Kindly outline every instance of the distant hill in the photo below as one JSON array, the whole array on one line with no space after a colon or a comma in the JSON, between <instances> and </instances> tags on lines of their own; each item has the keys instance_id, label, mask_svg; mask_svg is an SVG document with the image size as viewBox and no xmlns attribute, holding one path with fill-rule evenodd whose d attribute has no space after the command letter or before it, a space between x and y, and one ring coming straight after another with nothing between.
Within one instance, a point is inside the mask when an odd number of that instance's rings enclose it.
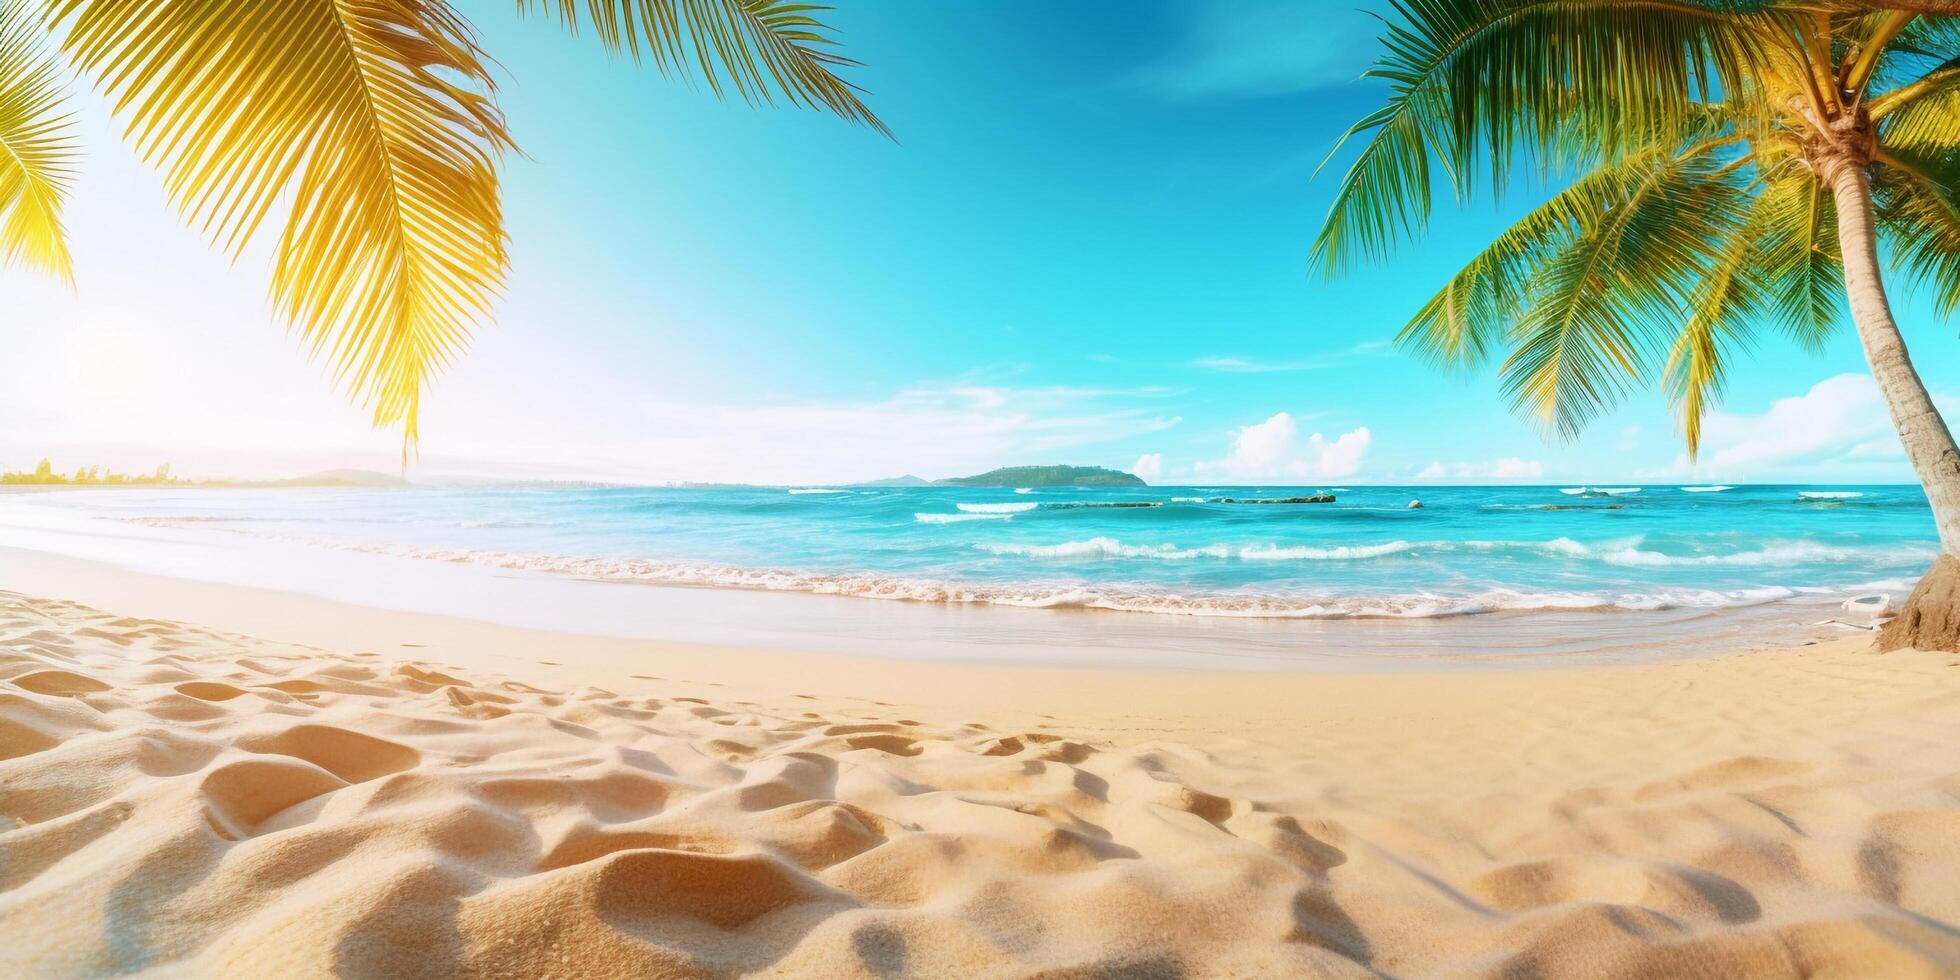
<instances>
[{"instance_id":1,"label":"distant hill","mask_svg":"<svg viewBox=\"0 0 1960 980\"><path fill-rule=\"evenodd\" d=\"M917 476L908 474L901 476L861 482L850 485L858 487L921 487L931 485L932 482Z\"/></svg>"},{"instance_id":2,"label":"distant hill","mask_svg":"<svg viewBox=\"0 0 1960 980\"><path fill-rule=\"evenodd\" d=\"M1130 473L1101 467L1054 465L1008 467L973 476L935 481L937 485L973 487L1147 486L1147 482Z\"/></svg>"}]
</instances>

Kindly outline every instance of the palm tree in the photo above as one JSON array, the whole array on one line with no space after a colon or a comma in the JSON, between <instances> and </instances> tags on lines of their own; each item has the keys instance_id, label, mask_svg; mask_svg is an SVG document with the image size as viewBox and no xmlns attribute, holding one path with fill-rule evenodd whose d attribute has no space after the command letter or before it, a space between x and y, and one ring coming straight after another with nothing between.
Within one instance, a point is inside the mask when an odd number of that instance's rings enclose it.
<instances>
[{"instance_id":1,"label":"palm tree","mask_svg":"<svg viewBox=\"0 0 1960 980\"><path fill-rule=\"evenodd\" d=\"M404 466L416 439L424 384L465 348L472 328L488 317L509 268L497 173L500 157L515 146L495 101L495 80L471 25L445 0L0 0L0 262L16 262L74 282L60 211L72 184L76 147L48 37L108 98L139 153L164 171L168 195L185 219L236 258L279 213L271 289L272 305L378 426L402 426ZM588 27L610 51L653 63L662 73L700 78L719 96L731 90L752 104L783 100L890 133L837 71L855 63L833 52L829 29L812 16L826 9L785 0L516 0L520 12L546 14L572 31Z\"/></svg>"},{"instance_id":2,"label":"palm tree","mask_svg":"<svg viewBox=\"0 0 1960 980\"><path fill-rule=\"evenodd\" d=\"M1960 2L1924 0L1394 0L1383 53L1368 74L1390 86L1387 103L1355 124L1344 138L1365 137L1313 248L1329 275L1361 257L1380 258L1424 225L1438 184L1462 200L1486 181L1496 195L1519 170L1534 171L1563 188L1495 239L1422 306L1398 336L1403 345L1442 365L1472 369L1496 358L1502 390L1520 411L1567 438L1633 389L1658 382L1678 412L1690 456L1699 448L1701 416L1720 396L1729 365L1770 329L1815 349L1837 325L1845 298L1872 371L1932 508L1943 553L1883 642L1914 642L1960 621L1960 451L1911 363L1883 289L1882 266L1928 290L1942 316L1960 308L1960 15Z\"/></svg>"}]
</instances>

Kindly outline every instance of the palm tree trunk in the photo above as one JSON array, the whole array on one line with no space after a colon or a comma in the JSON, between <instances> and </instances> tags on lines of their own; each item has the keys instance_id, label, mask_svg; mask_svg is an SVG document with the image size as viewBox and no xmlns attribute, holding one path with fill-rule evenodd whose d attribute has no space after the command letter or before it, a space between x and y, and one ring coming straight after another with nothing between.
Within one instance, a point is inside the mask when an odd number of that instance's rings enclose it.
<instances>
[{"instance_id":1,"label":"palm tree trunk","mask_svg":"<svg viewBox=\"0 0 1960 980\"><path fill-rule=\"evenodd\" d=\"M1908 457L1930 501L1943 554L1960 557L1960 450L1913 366L1889 306L1880 274L1869 186L1864 166L1843 164L1828 172L1834 196L1847 292L1853 320L1876 383L1884 397Z\"/></svg>"}]
</instances>

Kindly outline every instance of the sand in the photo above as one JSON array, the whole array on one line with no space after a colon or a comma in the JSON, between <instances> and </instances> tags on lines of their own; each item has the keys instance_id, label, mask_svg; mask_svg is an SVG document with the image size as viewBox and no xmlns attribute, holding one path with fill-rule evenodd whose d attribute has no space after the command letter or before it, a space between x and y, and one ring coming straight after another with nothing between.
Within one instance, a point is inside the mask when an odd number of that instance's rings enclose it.
<instances>
[{"instance_id":1,"label":"sand","mask_svg":"<svg viewBox=\"0 0 1960 980\"><path fill-rule=\"evenodd\" d=\"M1960 973L1960 674L1951 655L1870 652L1868 639L1655 665L1474 674L1236 675L968 666L674 646L532 631L63 566L41 579L98 605L0 591L0 975L41 977L141 972L205 976L1410 976L1936 976Z\"/></svg>"}]
</instances>

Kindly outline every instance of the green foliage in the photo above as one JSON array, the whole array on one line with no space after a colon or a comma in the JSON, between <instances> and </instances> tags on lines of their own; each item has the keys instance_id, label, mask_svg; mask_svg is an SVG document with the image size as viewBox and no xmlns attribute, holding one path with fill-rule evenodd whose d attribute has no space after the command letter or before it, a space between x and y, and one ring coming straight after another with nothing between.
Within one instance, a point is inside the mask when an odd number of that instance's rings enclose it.
<instances>
[{"instance_id":1,"label":"green foliage","mask_svg":"<svg viewBox=\"0 0 1960 980\"><path fill-rule=\"evenodd\" d=\"M354 401L372 410L374 425L402 428L404 465L417 439L421 398L435 377L466 350L474 329L490 318L507 276L508 252L499 167L515 141L497 104L495 61L479 45L476 30L450 0L0 0L0 266L19 263L71 281L71 261L61 216L78 153L63 92L68 74L53 52L101 91L137 153L163 171L165 192L185 220L236 259L259 243L272 255L271 304ZM588 24L608 46L757 103L782 98L890 134L840 73L856 63L840 55L819 7L781 0L519 0L519 10L548 10L569 29Z\"/></svg>"},{"instance_id":2,"label":"green foliage","mask_svg":"<svg viewBox=\"0 0 1960 980\"><path fill-rule=\"evenodd\" d=\"M29 0L0 0L0 266L18 262L73 284L72 262L61 217L77 157L72 117L62 110L62 82L59 68L44 43L36 12Z\"/></svg>"},{"instance_id":3,"label":"green foliage","mask_svg":"<svg viewBox=\"0 0 1960 980\"><path fill-rule=\"evenodd\" d=\"M1496 359L1503 389L1520 412L1567 438L1636 388L1658 384L1677 407L1690 453L1698 449L1701 417L1720 397L1728 363L1751 348L1765 326L1815 350L1842 317L1843 285L1833 195L1818 173L1839 164L1864 168L1890 259L1950 313L1960 306L1960 19L1805 0L1397 0L1372 77L1388 82L1388 102L1351 127L1346 138L1364 138L1314 246L1314 257L1331 275L1357 258L1380 258L1421 231L1436 196L1470 197L1486 182L1495 195L1524 166L1564 187L1475 256L1418 311L1398 336L1402 344L1443 367L1474 368Z\"/></svg>"},{"instance_id":4,"label":"green foliage","mask_svg":"<svg viewBox=\"0 0 1960 980\"><path fill-rule=\"evenodd\" d=\"M841 118L870 127L890 138L892 133L859 97L859 90L835 72L859 63L836 53L830 28L813 16L829 8L783 0L518 0L519 11L550 11L571 31L587 25L609 50L649 61L663 74L700 78L720 98L731 88L747 103L771 104L779 97L797 106L830 111Z\"/></svg>"},{"instance_id":5,"label":"green foliage","mask_svg":"<svg viewBox=\"0 0 1960 980\"><path fill-rule=\"evenodd\" d=\"M384 473L346 469L324 471L293 478L273 480L191 480L172 476L170 463L162 463L153 472L146 474L123 474L95 465L78 468L71 477L55 472L49 459L42 459L32 472L0 472L0 485L137 487L162 486L208 488L248 488L328 487L345 488L404 488L410 486L407 480Z\"/></svg>"},{"instance_id":6,"label":"green foliage","mask_svg":"<svg viewBox=\"0 0 1960 980\"><path fill-rule=\"evenodd\" d=\"M122 486L181 485L190 482L171 478L169 463L162 464L151 474L123 474L95 465L78 468L72 476L64 476L54 471L51 461L43 457L31 472L0 472L0 484L13 485L51 485Z\"/></svg>"}]
</instances>

